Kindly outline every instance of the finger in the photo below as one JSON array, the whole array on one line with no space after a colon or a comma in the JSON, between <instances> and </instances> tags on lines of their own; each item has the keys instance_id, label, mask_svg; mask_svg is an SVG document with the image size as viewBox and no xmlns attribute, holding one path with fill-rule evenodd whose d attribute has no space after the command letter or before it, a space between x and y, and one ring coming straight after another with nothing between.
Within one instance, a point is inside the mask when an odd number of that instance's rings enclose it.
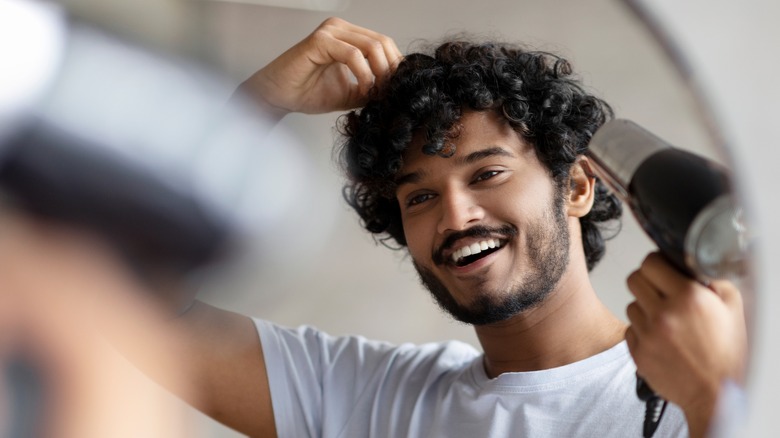
<instances>
[{"instance_id":1,"label":"finger","mask_svg":"<svg viewBox=\"0 0 780 438\"><path fill-rule=\"evenodd\" d=\"M636 334L643 334L648 332L648 316L636 302L631 302L626 308L626 314L629 321L635 328L637 332Z\"/></svg>"},{"instance_id":2,"label":"finger","mask_svg":"<svg viewBox=\"0 0 780 438\"><path fill-rule=\"evenodd\" d=\"M340 40L334 40L329 44L320 46L320 49L324 51L320 54L325 58L346 65L357 81L359 87L362 93L366 93L374 83L375 77L368 62L360 49L353 45ZM325 64L331 61L319 62Z\"/></svg>"},{"instance_id":3,"label":"finger","mask_svg":"<svg viewBox=\"0 0 780 438\"><path fill-rule=\"evenodd\" d=\"M369 68L372 72L374 81L379 85L383 84L386 79L397 66L402 57L394 42L390 38L377 34L378 36L368 36L361 33L338 30L334 30L333 36L338 39L359 48L368 63Z\"/></svg>"},{"instance_id":4,"label":"finger","mask_svg":"<svg viewBox=\"0 0 780 438\"><path fill-rule=\"evenodd\" d=\"M403 57L401 52L392 38L380 33L354 24L338 18L332 17L325 21L323 25L331 25L336 29L342 29L349 32L362 35L371 40L379 42L391 69L394 69Z\"/></svg>"},{"instance_id":5,"label":"finger","mask_svg":"<svg viewBox=\"0 0 780 438\"><path fill-rule=\"evenodd\" d=\"M701 285L691 278L687 276L670 264L668 260L659 253L655 252L648 255L642 263L639 270L652 286L664 297L670 297L687 293Z\"/></svg>"},{"instance_id":6,"label":"finger","mask_svg":"<svg viewBox=\"0 0 780 438\"><path fill-rule=\"evenodd\" d=\"M650 283L646 277L639 271L635 271L627 278L627 285L630 291L636 300L646 313L652 314L656 313L663 304L664 297L660 291Z\"/></svg>"},{"instance_id":7,"label":"finger","mask_svg":"<svg viewBox=\"0 0 780 438\"><path fill-rule=\"evenodd\" d=\"M393 40L383 35L379 35L370 41L369 49L366 53L369 64L379 84L383 84L384 82L397 67L403 57Z\"/></svg>"},{"instance_id":8,"label":"finger","mask_svg":"<svg viewBox=\"0 0 780 438\"><path fill-rule=\"evenodd\" d=\"M628 326L625 332L624 337L630 353L633 357L638 350L639 344L639 339L635 332L635 328L632 326Z\"/></svg>"},{"instance_id":9,"label":"finger","mask_svg":"<svg viewBox=\"0 0 780 438\"><path fill-rule=\"evenodd\" d=\"M390 37L368 29L357 26L337 18L332 18L323 23L319 30L328 34L334 38L354 46L361 50L375 78L371 78L381 84L397 66L402 59L402 55L395 43ZM362 83L363 88L368 84Z\"/></svg>"},{"instance_id":10,"label":"finger","mask_svg":"<svg viewBox=\"0 0 780 438\"><path fill-rule=\"evenodd\" d=\"M351 32L339 32L334 34L335 37L349 44L353 45L359 49L368 63L369 68L376 79L380 81L389 75L391 68L391 60L388 56L382 42L379 40L359 33Z\"/></svg>"},{"instance_id":11,"label":"finger","mask_svg":"<svg viewBox=\"0 0 780 438\"><path fill-rule=\"evenodd\" d=\"M382 50L384 51L384 58L389 62L389 71L394 71L403 58L403 55L393 39L387 36L380 34L376 34L373 38L380 42Z\"/></svg>"}]
</instances>

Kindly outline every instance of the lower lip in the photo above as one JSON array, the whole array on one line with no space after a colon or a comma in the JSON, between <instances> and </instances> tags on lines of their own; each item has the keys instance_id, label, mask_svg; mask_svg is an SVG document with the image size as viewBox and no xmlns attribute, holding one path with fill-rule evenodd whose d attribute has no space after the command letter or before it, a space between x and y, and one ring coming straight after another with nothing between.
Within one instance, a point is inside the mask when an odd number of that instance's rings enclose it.
<instances>
[{"instance_id":1,"label":"lower lip","mask_svg":"<svg viewBox=\"0 0 780 438\"><path fill-rule=\"evenodd\" d=\"M500 249L470 264L465 266L460 267L453 265L449 265L452 270L454 270L457 275L470 274L490 264L497 255L497 254L501 253L504 248L505 247L501 247Z\"/></svg>"}]
</instances>

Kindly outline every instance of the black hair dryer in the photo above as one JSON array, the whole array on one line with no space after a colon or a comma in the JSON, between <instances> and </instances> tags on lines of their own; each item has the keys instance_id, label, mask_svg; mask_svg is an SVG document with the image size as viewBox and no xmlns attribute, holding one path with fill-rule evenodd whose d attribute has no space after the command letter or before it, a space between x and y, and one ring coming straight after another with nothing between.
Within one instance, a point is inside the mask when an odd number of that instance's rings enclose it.
<instances>
[{"instance_id":1,"label":"black hair dryer","mask_svg":"<svg viewBox=\"0 0 780 438\"><path fill-rule=\"evenodd\" d=\"M616 119L605 124L597 131L590 142L588 155L594 166L596 173L631 210L644 230L657 245L664 256L683 272L704 283L712 280L738 277L744 274L747 256L746 233L742 212L736 201L728 172L720 165L695 154L671 146L667 143L631 121Z\"/></svg>"},{"instance_id":2,"label":"black hair dryer","mask_svg":"<svg viewBox=\"0 0 780 438\"><path fill-rule=\"evenodd\" d=\"M606 123L596 132L590 142L588 155L596 173L607 185L631 210L641 226L668 260L683 272L705 284L711 280L742 277L745 273L747 262L747 241L742 210L736 201L728 172L720 165L695 154L674 147L631 121L617 119ZM653 436L666 404L638 377L637 394L647 405L644 436Z\"/></svg>"},{"instance_id":3,"label":"black hair dryer","mask_svg":"<svg viewBox=\"0 0 780 438\"><path fill-rule=\"evenodd\" d=\"M41 218L68 224L92 231L112 244L139 275L159 270L178 276L183 276L218 260L228 253L233 231L232 224L224 213L214 208L182 184L176 185L139 163L126 159L104 146L77 136L42 120L31 120L0 143L0 200Z\"/></svg>"}]
</instances>

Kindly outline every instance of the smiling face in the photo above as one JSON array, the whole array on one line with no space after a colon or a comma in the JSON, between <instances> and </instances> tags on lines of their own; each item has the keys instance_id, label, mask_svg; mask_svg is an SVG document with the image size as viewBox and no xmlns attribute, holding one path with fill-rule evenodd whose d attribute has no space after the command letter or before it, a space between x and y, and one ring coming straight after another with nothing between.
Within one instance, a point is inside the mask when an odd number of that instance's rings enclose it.
<instances>
[{"instance_id":1,"label":"smiling face","mask_svg":"<svg viewBox=\"0 0 780 438\"><path fill-rule=\"evenodd\" d=\"M404 165L398 174L396 195L401 209L404 231L413 261L422 281L442 307L460 321L479 325L500 321L541 303L554 289L567 267L569 258L569 235L564 198L548 171L538 159L533 146L525 141L498 114L487 112L463 112L459 137L455 138L456 153L448 158L422 154L419 139L414 140L404 155Z\"/></svg>"}]
</instances>

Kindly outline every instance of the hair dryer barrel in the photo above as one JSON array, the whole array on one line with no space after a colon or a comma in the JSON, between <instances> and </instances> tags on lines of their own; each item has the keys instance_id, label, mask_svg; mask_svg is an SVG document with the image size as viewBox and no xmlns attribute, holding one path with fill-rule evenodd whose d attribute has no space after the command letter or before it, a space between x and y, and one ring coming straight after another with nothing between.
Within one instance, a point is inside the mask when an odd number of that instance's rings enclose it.
<instances>
[{"instance_id":1,"label":"hair dryer barrel","mask_svg":"<svg viewBox=\"0 0 780 438\"><path fill-rule=\"evenodd\" d=\"M728 172L720 165L695 154L673 147L631 121L617 119L604 124L595 134L590 142L588 154L598 175L631 209L641 226L668 259L685 272L702 281L743 275L747 248L741 210L735 201Z\"/></svg>"}]
</instances>

